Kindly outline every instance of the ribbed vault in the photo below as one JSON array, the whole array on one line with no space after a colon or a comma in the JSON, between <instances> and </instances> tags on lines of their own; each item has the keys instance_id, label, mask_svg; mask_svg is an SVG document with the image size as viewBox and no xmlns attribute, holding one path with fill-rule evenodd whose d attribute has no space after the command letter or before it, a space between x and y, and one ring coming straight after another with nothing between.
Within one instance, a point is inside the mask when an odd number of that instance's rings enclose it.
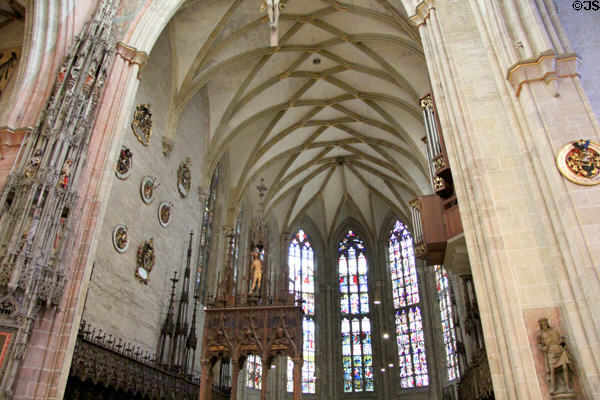
<instances>
[{"instance_id":1,"label":"ribbed vault","mask_svg":"<svg viewBox=\"0 0 600 400\"><path fill-rule=\"evenodd\" d=\"M25 16L25 6L20 2L16 0L0 0L0 29L11 24L12 22L19 21L23 21Z\"/></svg>"},{"instance_id":2,"label":"ribbed vault","mask_svg":"<svg viewBox=\"0 0 600 400\"><path fill-rule=\"evenodd\" d=\"M176 131L178 117L201 88L206 88L210 102L210 132L199 132L209 149L205 165L204 185L222 156L229 153L232 190L230 210L236 210L247 196L255 196L253 188L262 177L269 188L266 197L266 212L277 219L284 232L306 214L319 223L325 238L346 216L353 216L376 233L380 221L391 210L405 218L409 215L407 201L429 189L423 142L424 130L418 99L430 89L427 70L417 33L394 0L288 0L280 17L278 47L270 47L267 17L259 12L260 0L203 0L188 2L173 19L170 28L175 76L166 137Z\"/></svg>"}]
</instances>

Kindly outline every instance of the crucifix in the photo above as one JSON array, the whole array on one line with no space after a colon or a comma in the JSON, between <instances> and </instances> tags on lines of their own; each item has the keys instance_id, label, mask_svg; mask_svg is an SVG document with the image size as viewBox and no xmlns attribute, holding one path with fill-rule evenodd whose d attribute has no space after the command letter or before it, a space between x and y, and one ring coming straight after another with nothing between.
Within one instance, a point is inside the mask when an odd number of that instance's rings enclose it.
<instances>
[{"instance_id":1,"label":"crucifix","mask_svg":"<svg viewBox=\"0 0 600 400\"><path fill-rule=\"evenodd\" d=\"M271 46L278 46L278 26L280 11L285 5L279 1L281 0L264 0L260 10L262 13L266 9L268 14L270 30L271 34Z\"/></svg>"}]
</instances>

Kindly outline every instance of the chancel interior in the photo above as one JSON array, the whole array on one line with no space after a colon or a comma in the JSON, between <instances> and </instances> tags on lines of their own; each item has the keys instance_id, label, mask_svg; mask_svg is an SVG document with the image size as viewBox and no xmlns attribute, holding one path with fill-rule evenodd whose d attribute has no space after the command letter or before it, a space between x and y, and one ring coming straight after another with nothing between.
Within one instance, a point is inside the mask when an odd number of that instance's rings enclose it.
<instances>
[{"instance_id":1,"label":"chancel interior","mask_svg":"<svg viewBox=\"0 0 600 400\"><path fill-rule=\"evenodd\" d=\"M591 1L552 0L77 0L34 1L0 0L0 400L9 399L262 399L408 399L413 400L600 399L600 69L600 13Z\"/></svg>"}]
</instances>

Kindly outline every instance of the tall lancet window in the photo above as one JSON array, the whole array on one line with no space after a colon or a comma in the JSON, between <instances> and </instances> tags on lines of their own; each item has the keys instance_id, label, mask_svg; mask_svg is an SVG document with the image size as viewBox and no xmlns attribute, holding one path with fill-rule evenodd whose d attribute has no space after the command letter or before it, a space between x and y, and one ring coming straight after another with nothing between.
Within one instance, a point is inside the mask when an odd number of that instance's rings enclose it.
<instances>
[{"instance_id":1,"label":"tall lancet window","mask_svg":"<svg viewBox=\"0 0 600 400\"><path fill-rule=\"evenodd\" d=\"M404 225L400 221L396 221L394 228L390 233L389 244L389 265L392 284L395 313L396 333L401 382L401 388L407 388L420 387L429 385L422 318L421 314L419 292L412 237Z\"/></svg>"},{"instance_id":2,"label":"tall lancet window","mask_svg":"<svg viewBox=\"0 0 600 400\"><path fill-rule=\"evenodd\" d=\"M436 265L435 270L439 303L441 315L442 330L444 345L446 353L448 381L453 381L460 375L458 360L456 328L454 322L452 303L452 298L447 274L444 266Z\"/></svg>"},{"instance_id":3,"label":"tall lancet window","mask_svg":"<svg viewBox=\"0 0 600 400\"><path fill-rule=\"evenodd\" d=\"M304 363L302 369L302 392L310 394L316 393L315 358L315 324L314 320L315 304L314 253L309 238L303 230L299 230L290 243L288 265L289 263L289 291L294 294L296 299L302 301L303 310L305 315L303 321L303 353ZM288 358L287 387L288 392L293 392L293 364L292 360Z\"/></svg>"},{"instance_id":4,"label":"tall lancet window","mask_svg":"<svg viewBox=\"0 0 600 400\"><path fill-rule=\"evenodd\" d=\"M369 316L369 302L367 270L368 271L364 242L350 229L339 245L338 254L338 266L340 285L340 308L341 312L342 356L344 392L374 392L373 363L371 333L371 326Z\"/></svg>"}]
</instances>

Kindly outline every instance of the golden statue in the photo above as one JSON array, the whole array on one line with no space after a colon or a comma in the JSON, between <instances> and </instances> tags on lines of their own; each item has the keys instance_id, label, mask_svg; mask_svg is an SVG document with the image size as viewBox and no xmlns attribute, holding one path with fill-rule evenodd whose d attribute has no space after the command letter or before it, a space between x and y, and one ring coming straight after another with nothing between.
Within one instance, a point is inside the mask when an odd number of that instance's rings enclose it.
<instances>
[{"instance_id":1,"label":"golden statue","mask_svg":"<svg viewBox=\"0 0 600 400\"><path fill-rule=\"evenodd\" d=\"M254 291L259 292L261 287L263 268L263 263L260 257L258 250L254 250L252 253L253 259L251 266L252 276L252 284L250 289L249 294L253 294Z\"/></svg>"}]
</instances>

